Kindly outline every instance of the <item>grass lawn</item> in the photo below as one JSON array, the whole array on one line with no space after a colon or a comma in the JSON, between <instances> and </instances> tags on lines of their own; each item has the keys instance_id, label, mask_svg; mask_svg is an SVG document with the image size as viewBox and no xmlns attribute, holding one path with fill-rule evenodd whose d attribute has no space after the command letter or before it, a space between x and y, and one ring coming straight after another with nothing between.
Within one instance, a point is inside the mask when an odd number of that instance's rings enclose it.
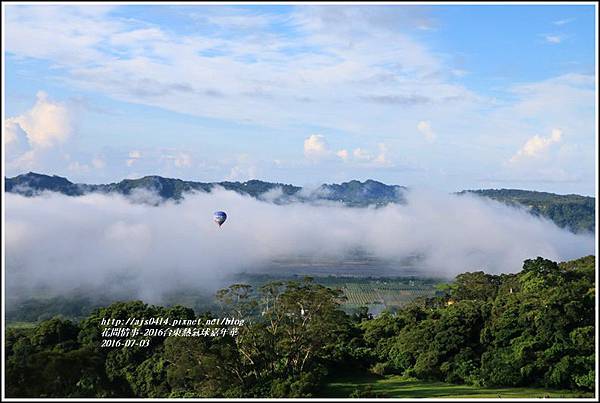
<instances>
[{"instance_id":1,"label":"grass lawn","mask_svg":"<svg viewBox=\"0 0 600 403\"><path fill-rule=\"evenodd\" d=\"M333 379L328 383L318 397L348 397L358 389L364 392L370 389L367 396L363 394L359 397L406 398L436 398L440 397L457 398L537 398L550 397L554 398L583 397L594 398L593 392L587 392L520 387L512 388L483 388L466 385L455 385L442 382L424 381L393 375L382 377L366 374Z\"/></svg>"},{"instance_id":2,"label":"grass lawn","mask_svg":"<svg viewBox=\"0 0 600 403\"><path fill-rule=\"evenodd\" d=\"M30 328L34 328L37 324L37 322L9 322L11 323L6 323L6 328L16 328L21 329Z\"/></svg>"}]
</instances>

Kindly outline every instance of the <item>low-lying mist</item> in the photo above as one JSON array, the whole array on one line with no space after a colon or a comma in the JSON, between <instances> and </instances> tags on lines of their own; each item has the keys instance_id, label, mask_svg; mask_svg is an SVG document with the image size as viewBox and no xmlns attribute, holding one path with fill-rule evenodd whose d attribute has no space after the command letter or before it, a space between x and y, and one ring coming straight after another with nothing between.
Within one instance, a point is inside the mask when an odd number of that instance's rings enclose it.
<instances>
[{"instance_id":1,"label":"low-lying mist","mask_svg":"<svg viewBox=\"0 0 600 403\"><path fill-rule=\"evenodd\" d=\"M167 202L154 206L139 202L140 194L134 200L118 195L90 194L74 198L51 192L29 198L9 193L5 195L6 208L5 227L6 278L8 286L25 293L39 286L60 294L79 287L92 287L105 292L129 284L138 290L131 297L155 300L179 287L195 287L202 288L223 286L227 276L242 271L260 270L274 258L285 256L341 257L358 248L387 261L400 261L408 256L423 255L420 265L423 274L449 278L461 272L479 270L491 273L519 271L524 259L540 256L559 261L594 253L594 236L578 235L559 228L550 221L532 216L523 210L471 195L456 196L415 189L408 192L406 205L391 204L380 208L351 208L335 203L317 205L302 203L278 205L217 188L212 193L189 193L181 203ZM211 219L215 210L225 210L229 217L221 229Z\"/></svg>"}]
</instances>

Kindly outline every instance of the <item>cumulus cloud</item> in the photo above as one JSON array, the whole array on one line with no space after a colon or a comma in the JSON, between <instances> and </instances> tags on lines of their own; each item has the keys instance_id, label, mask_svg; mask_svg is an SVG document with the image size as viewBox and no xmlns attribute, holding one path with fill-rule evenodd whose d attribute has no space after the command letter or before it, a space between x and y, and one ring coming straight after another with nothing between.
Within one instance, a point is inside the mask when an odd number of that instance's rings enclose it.
<instances>
[{"instance_id":1,"label":"cumulus cloud","mask_svg":"<svg viewBox=\"0 0 600 403\"><path fill-rule=\"evenodd\" d=\"M392 165L391 161L388 158L388 150L387 146L383 143L377 143L378 151L376 155L374 155L368 150L359 147L353 150L352 155L354 161L362 165L379 166L388 166Z\"/></svg>"},{"instance_id":2,"label":"cumulus cloud","mask_svg":"<svg viewBox=\"0 0 600 403\"><path fill-rule=\"evenodd\" d=\"M25 133L29 143L33 147L50 147L59 143L64 143L71 134L72 130L71 116L67 107L60 103L49 100L48 96L44 91L39 91L36 95L36 103L32 108L21 115L14 117L8 119L8 125L14 128L16 124Z\"/></svg>"},{"instance_id":3,"label":"cumulus cloud","mask_svg":"<svg viewBox=\"0 0 600 403\"><path fill-rule=\"evenodd\" d=\"M328 155L329 151L325 139L323 135L313 134L304 140L304 154L306 158L313 160L317 160L322 158Z\"/></svg>"},{"instance_id":4,"label":"cumulus cloud","mask_svg":"<svg viewBox=\"0 0 600 403\"><path fill-rule=\"evenodd\" d=\"M379 143L378 146L379 152L377 156L373 159L373 162L378 165L386 166L391 164L387 157L388 148L387 147L384 143Z\"/></svg>"},{"instance_id":5,"label":"cumulus cloud","mask_svg":"<svg viewBox=\"0 0 600 403\"><path fill-rule=\"evenodd\" d=\"M69 173L79 177L83 175L87 175L91 173L95 170L100 170L106 167L106 163L105 159L101 156L94 156L89 159L83 158L79 158L79 160L72 159L71 154L64 154L63 157L68 162L67 169Z\"/></svg>"},{"instance_id":6,"label":"cumulus cloud","mask_svg":"<svg viewBox=\"0 0 600 403\"><path fill-rule=\"evenodd\" d=\"M519 271L524 259L540 256L555 260L571 259L594 252L594 236L575 235L559 228L549 221L532 216L524 210L468 195L460 196L413 190L408 193L406 205L391 205L381 208L348 208L333 202L318 206L300 203L277 205L220 189L211 192L190 194L179 204L169 202L156 206L138 203L119 195L89 194L78 198L49 193L31 198L6 193L6 278L12 290L44 286L56 292L65 292L76 287L112 287L125 282L137 288L138 297L157 300L163 294L183 286L191 287L220 286L228 281L226 277L234 273L266 270L280 256L341 257L358 248L385 262L392 262L401 275L403 258L422 255L416 269L426 275L450 276L469 270L483 270L494 273ZM228 211L228 221L220 231L212 222L212 213L216 208Z\"/></svg>"},{"instance_id":7,"label":"cumulus cloud","mask_svg":"<svg viewBox=\"0 0 600 403\"><path fill-rule=\"evenodd\" d=\"M3 140L6 151L7 157L14 158L21 155L30 149L27 139L27 135L25 132L17 122L10 118L5 120L4 125L4 133Z\"/></svg>"},{"instance_id":8,"label":"cumulus cloud","mask_svg":"<svg viewBox=\"0 0 600 403\"><path fill-rule=\"evenodd\" d=\"M74 161L70 163L69 162L68 169L71 171L78 173L85 173L89 172L90 168L88 164L77 162L79 161Z\"/></svg>"},{"instance_id":9,"label":"cumulus cloud","mask_svg":"<svg viewBox=\"0 0 600 403\"><path fill-rule=\"evenodd\" d=\"M247 154L241 154L236 156L234 160L226 164L230 167L229 172L224 179L231 181L245 181L258 178L261 171L259 164L251 155Z\"/></svg>"},{"instance_id":10,"label":"cumulus cloud","mask_svg":"<svg viewBox=\"0 0 600 403\"><path fill-rule=\"evenodd\" d=\"M344 161L347 161L349 156L349 154L347 150L346 149L342 149L338 151L337 150L336 155Z\"/></svg>"},{"instance_id":11,"label":"cumulus cloud","mask_svg":"<svg viewBox=\"0 0 600 403\"><path fill-rule=\"evenodd\" d=\"M136 150L133 150L128 153L128 157L129 157L126 161L126 165L129 167L133 166L134 163L142 157L142 155L140 151Z\"/></svg>"},{"instance_id":12,"label":"cumulus cloud","mask_svg":"<svg viewBox=\"0 0 600 403\"><path fill-rule=\"evenodd\" d=\"M378 143L378 152L375 156L368 150L361 147L355 148L351 153L346 149L341 149L335 152L330 151L323 135L312 135L304 141L304 151L305 157L314 161L321 160L334 154L344 162L351 162L362 165L366 164L376 166L388 166L392 164L388 158L388 147L383 143Z\"/></svg>"},{"instance_id":13,"label":"cumulus cloud","mask_svg":"<svg viewBox=\"0 0 600 403\"><path fill-rule=\"evenodd\" d=\"M174 165L181 168L184 167L191 167L192 163L192 158L190 154L182 152L181 152L176 155L176 156L174 160Z\"/></svg>"},{"instance_id":14,"label":"cumulus cloud","mask_svg":"<svg viewBox=\"0 0 600 403\"><path fill-rule=\"evenodd\" d=\"M178 168L188 168L192 166L193 159L190 154L186 152L179 151L177 152L169 152L165 154L161 155L161 159L165 159L166 160L171 161L172 165Z\"/></svg>"},{"instance_id":15,"label":"cumulus cloud","mask_svg":"<svg viewBox=\"0 0 600 403\"><path fill-rule=\"evenodd\" d=\"M361 148L357 148L353 151L353 155L355 159L360 160L366 161L371 159L371 156L369 152Z\"/></svg>"},{"instance_id":16,"label":"cumulus cloud","mask_svg":"<svg viewBox=\"0 0 600 403\"><path fill-rule=\"evenodd\" d=\"M240 165L236 165L232 167L229 173L226 177L226 180L233 181L245 181L253 179L256 179L257 175L257 169L254 165L250 164L242 164Z\"/></svg>"},{"instance_id":17,"label":"cumulus cloud","mask_svg":"<svg viewBox=\"0 0 600 403\"><path fill-rule=\"evenodd\" d=\"M60 164L70 170L76 169L81 171L80 167L76 167L70 159L69 155L64 152L64 144L67 143L73 132L73 117L71 112L65 104L51 100L45 92L37 91L35 104L20 115L7 118L4 122L4 145L6 149L6 165L7 171L18 171L39 169L52 164Z\"/></svg>"},{"instance_id":18,"label":"cumulus cloud","mask_svg":"<svg viewBox=\"0 0 600 403\"><path fill-rule=\"evenodd\" d=\"M111 99L200 116L285 131L308 122L317 133L332 129L352 134L378 133L372 144L399 133L414 133L416 116L423 116L453 138L449 153L462 162L460 175L430 179L444 182L451 189L461 188L476 180L482 166L471 158L475 146L481 158L491 162L485 169L493 173L510 157L497 154L506 146L506 133L522 133L531 129L530 122L539 122L539 127L561 127L583 146L578 156L564 165L589 180L575 188L579 192L593 193L589 172L594 172L596 82L593 74L567 74L541 81L504 86L499 102L486 92L474 93L460 82L462 62L454 62L414 33L413 29L429 26L431 10L419 7L341 6L294 7L287 13L265 11L258 19L245 7L230 7L224 18L212 19L212 23L227 29L181 33L145 20L128 18L127 12L86 11L101 8L62 6L15 6L6 8L6 57L18 60L40 60L53 68L50 74L73 90L105 95ZM186 17L169 7L163 10L184 25L193 12L207 20L209 7L191 7ZM108 154L110 177L127 175L116 167L125 168L123 154L113 158ZM234 34L232 27L251 20L262 21L240 35ZM66 165L61 163L43 165L43 171L61 173ZM332 158L342 162L334 152L342 148L350 153L358 144L345 144L332 148ZM560 30L551 24L547 31L538 31L537 41L544 43L544 35ZM424 148L411 157L422 162L428 157ZM422 179L408 172L405 181L417 181ZM23 167L37 155L23 155ZM399 138L396 147L411 146ZM436 169L446 161L435 160ZM359 95L375 94L370 100Z\"/></svg>"},{"instance_id":19,"label":"cumulus cloud","mask_svg":"<svg viewBox=\"0 0 600 403\"><path fill-rule=\"evenodd\" d=\"M432 143L436 140L436 135L434 131L431 126L431 123L428 121L420 121L417 125L417 129L424 137L427 142Z\"/></svg>"},{"instance_id":20,"label":"cumulus cloud","mask_svg":"<svg viewBox=\"0 0 600 403\"><path fill-rule=\"evenodd\" d=\"M562 137L562 131L559 129L553 129L549 137L543 137L536 135L529 139L526 142L509 161L512 164L524 159L538 157L546 153L550 146L561 141Z\"/></svg>"}]
</instances>

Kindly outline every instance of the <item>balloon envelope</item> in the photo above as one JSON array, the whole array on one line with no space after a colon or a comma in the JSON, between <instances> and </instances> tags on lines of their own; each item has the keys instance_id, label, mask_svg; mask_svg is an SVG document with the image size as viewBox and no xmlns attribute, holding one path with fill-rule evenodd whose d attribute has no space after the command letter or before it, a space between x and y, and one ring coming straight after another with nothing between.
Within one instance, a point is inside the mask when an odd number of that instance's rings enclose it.
<instances>
[{"instance_id":1,"label":"balloon envelope","mask_svg":"<svg viewBox=\"0 0 600 403\"><path fill-rule=\"evenodd\" d=\"M220 226L226 221L227 217L226 213L222 211L216 211L213 216L213 220Z\"/></svg>"}]
</instances>

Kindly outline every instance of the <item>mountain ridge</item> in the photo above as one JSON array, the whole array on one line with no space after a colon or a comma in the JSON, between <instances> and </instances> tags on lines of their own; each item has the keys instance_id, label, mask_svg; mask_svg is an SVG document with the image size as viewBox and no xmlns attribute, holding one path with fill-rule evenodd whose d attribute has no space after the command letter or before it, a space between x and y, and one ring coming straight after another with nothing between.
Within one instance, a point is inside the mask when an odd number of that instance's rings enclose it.
<instances>
[{"instance_id":1,"label":"mountain ridge","mask_svg":"<svg viewBox=\"0 0 600 403\"><path fill-rule=\"evenodd\" d=\"M268 182L254 179L243 182L235 181L208 182L186 181L181 179L150 175L135 179L127 179L106 184L95 184L73 183L64 177L30 172L10 178L5 177L5 191L31 197L45 191L57 192L70 196L78 196L95 192L108 194L113 193L128 195L142 189L154 192L164 200L182 201L186 192L197 191L209 192L215 188L220 187L259 199L281 204L297 202L335 201L351 207L382 206L392 203L405 203L406 186L390 185L371 179L363 181L353 180L340 183L325 183L312 190L290 184ZM549 218L562 228L566 228L574 232L595 232L595 198L573 194L561 195L553 193L518 189L479 189L454 192L458 195L471 194L482 197L490 198L508 205L524 207L533 215Z\"/></svg>"},{"instance_id":2,"label":"mountain ridge","mask_svg":"<svg viewBox=\"0 0 600 403\"><path fill-rule=\"evenodd\" d=\"M345 204L352 206L381 205L391 202L404 202L403 193L407 188L403 186L389 185L370 179L363 182L354 180L337 184L323 184L307 193L305 188L289 184L268 182L254 179L243 182L235 181L207 182L187 181L175 178L167 178L156 175L150 175L135 179L124 179L119 182L114 182L106 184L96 184L74 183L63 177L30 172L10 178L5 178L5 187L6 191L30 197L44 191L52 191L71 196L79 196L90 192L130 194L137 189L144 189L154 191L164 199L182 200L185 192L194 191L200 191L209 192L217 186L243 194L258 198L270 191L281 190L281 195L273 201L284 203L293 197L299 201L313 200L317 199L322 200L341 201Z\"/></svg>"}]
</instances>

